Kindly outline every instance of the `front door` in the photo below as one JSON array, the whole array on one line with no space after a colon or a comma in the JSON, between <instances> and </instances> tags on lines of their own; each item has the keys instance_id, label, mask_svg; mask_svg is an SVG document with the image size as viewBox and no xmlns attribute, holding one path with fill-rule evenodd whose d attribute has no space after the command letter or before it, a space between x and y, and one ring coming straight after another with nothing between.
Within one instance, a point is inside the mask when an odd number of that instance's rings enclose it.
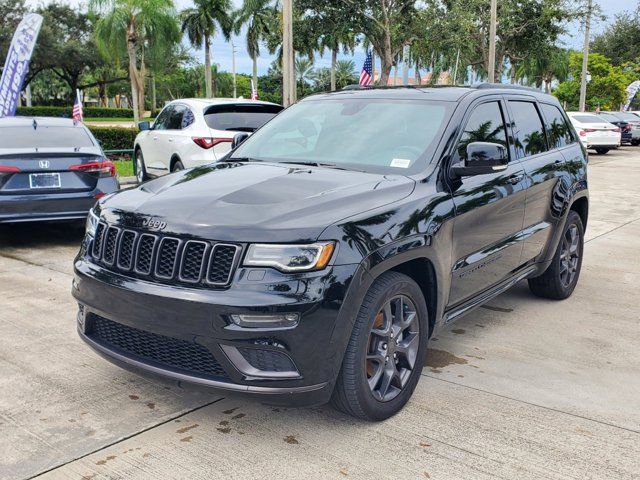
<instances>
[{"instance_id":1,"label":"front door","mask_svg":"<svg viewBox=\"0 0 640 480\"><path fill-rule=\"evenodd\" d=\"M509 141L505 124L506 112L503 100L498 97L473 105L464 123L464 127L452 156L452 165L463 163L466 158L466 145L478 141L502 144L508 148L510 160L506 169L496 173L463 177L453 181L452 191L456 212L453 230L453 262L449 306L455 306L508 278L521 263L522 245L519 236L523 226L525 203L525 176L522 166L514 157L513 142Z\"/></svg>"},{"instance_id":2,"label":"front door","mask_svg":"<svg viewBox=\"0 0 640 480\"><path fill-rule=\"evenodd\" d=\"M174 109L173 105L167 105L161 112L156 119L150 132L143 152L145 160L145 165L148 173L154 176L164 175L169 172L169 166L170 156L167 152L167 141L169 133L168 128L171 116Z\"/></svg>"}]
</instances>

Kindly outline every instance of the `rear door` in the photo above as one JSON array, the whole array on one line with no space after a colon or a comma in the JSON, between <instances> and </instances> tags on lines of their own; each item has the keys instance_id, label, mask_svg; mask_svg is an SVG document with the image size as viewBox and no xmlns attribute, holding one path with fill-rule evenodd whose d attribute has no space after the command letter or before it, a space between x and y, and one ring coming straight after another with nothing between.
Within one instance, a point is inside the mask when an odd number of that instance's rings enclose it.
<instances>
[{"instance_id":1,"label":"rear door","mask_svg":"<svg viewBox=\"0 0 640 480\"><path fill-rule=\"evenodd\" d=\"M102 152L95 140L84 126L40 126L39 125L0 127L0 195L30 195L90 191L96 188L99 174L94 175L86 172L86 164L99 164L105 160Z\"/></svg>"},{"instance_id":2,"label":"rear door","mask_svg":"<svg viewBox=\"0 0 640 480\"><path fill-rule=\"evenodd\" d=\"M225 104L213 105L204 110L204 116L205 121L210 130L214 145L213 150L217 159L226 154L231 149L231 142L235 134L242 132L252 133L263 125L276 115L283 110L282 106L277 105L254 103L242 103L238 104Z\"/></svg>"},{"instance_id":3,"label":"rear door","mask_svg":"<svg viewBox=\"0 0 640 480\"><path fill-rule=\"evenodd\" d=\"M463 163L466 157L466 145L477 141L497 143L508 146L510 159L506 170L489 174L465 177L453 181L452 191L456 212L454 223L452 275L449 306L454 306L507 279L520 264L523 243L518 240L523 224L525 200L524 170L515 156L512 141L508 138L505 120L507 116L504 102L501 96L490 96L474 104L463 122L464 126L452 155L452 165Z\"/></svg>"},{"instance_id":4,"label":"rear door","mask_svg":"<svg viewBox=\"0 0 640 480\"><path fill-rule=\"evenodd\" d=\"M557 218L554 214L554 198L564 186L558 183L566 166L562 152L573 140L571 127L557 107L549 104L537 103L533 97L510 97L508 104L513 124L516 153L525 170L527 192L524 225L521 237L523 241L523 263L533 260L542 253L557 222Z\"/></svg>"}]
</instances>

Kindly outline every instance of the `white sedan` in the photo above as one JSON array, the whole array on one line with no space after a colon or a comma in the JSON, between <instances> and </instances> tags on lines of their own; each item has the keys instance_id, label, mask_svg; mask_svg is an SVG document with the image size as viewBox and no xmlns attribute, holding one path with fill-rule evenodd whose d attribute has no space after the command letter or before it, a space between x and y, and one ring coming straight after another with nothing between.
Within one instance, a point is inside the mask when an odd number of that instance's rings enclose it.
<instances>
[{"instance_id":1,"label":"white sedan","mask_svg":"<svg viewBox=\"0 0 640 480\"><path fill-rule=\"evenodd\" d=\"M621 144L621 131L619 127L603 120L602 117L594 114L579 112L567 112L568 115L583 145L589 149L595 149L598 154L605 154L611 149L618 148Z\"/></svg>"},{"instance_id":2,"label":"white sedan","mask_svg":"<svg viewBox=\"0 0 640 480\"><path fill-rule=\"evenodd\" d=\"M230 149L234 135L241 132L253 132L280 112L284 108L274 103L252 100L215 98L217 99L182 99L173 101L166 105L152 124L148 122L140 122L139 127L141 131L135 139L134 148L137 176L139 182L168 173L213 162L225 155Z\"/></svg>"}]
</instances>

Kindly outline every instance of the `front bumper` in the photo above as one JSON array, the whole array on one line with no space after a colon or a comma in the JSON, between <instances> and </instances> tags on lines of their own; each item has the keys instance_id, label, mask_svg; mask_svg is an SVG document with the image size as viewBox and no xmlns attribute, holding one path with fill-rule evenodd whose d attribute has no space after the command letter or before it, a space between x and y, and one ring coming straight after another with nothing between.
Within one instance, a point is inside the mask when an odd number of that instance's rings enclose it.
<instances>
[{"instance_id":1,"label":"front bumper","mask_svg":"<svg viewBox=\"0 0 640 480\"><path fill-rule=\"evenodd\" d=\"M344 298L356 270L356 265L333 266L321 272L287 275L268 268L260 280L248 280L259 276L250 274L253 269L239 268L229 288L212 290L160 284L128 277L107 270L79 256L76 260L73 293L79 304L78 329L81 338L103 357L124 368L188 385L264 396L267 403L305 405L326 403L330 397L335 379L340 368L346 341L335 341L349 338L351 322L342 320ZM230 314L255 313L295 312L302 315L296 327L270 329L242 328L230 321ZM286 356L294 367L294 372L265 371L248 368L245 355L247 350L262 357ZM183 348L190 351L197 347L200 365L203 355L211 355L219 370L204 372L189 367L187 357L191 354L179 352ZM97 321L117 327L120 336L133 332L129 337L115 342L96 333ZM165 361L167 357L151 357L148 352L161 347L156 342L167 344L168 351L180 356L177 362ZM142 339L146 346L142 356L135 345L133 337Z\"/></svg>"}]
</instances>

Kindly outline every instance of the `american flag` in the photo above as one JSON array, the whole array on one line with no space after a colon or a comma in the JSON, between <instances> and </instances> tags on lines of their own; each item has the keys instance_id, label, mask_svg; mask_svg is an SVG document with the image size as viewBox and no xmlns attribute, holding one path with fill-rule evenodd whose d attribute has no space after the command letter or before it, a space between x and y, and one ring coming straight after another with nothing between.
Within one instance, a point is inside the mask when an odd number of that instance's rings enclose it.
<instances>
[{"instance_id":1,"label":"american flag","mask_svg":"<svg viewBox=\"0 0 640 480\"><path fill-rule=\"evenodd\" d=\"M373 77L372 52L368 51L366 59L363 66L359 80L359 85L365 87L370 86L372 82Z\"/></svg>"},{"instance_id":2,"label":"american flag","mask_svg":"<svg viewBox=\"0 0 640 480\"><path fill-rule=\"evenodd\" d=\"M73 106L72 117L74 121L80 121L80 123L83 119L83 109L79 90L77 90L76 93L76 98L75 102Z\"/></svg>"},{"instance_id":3,"label":"american flag","mask_svg":"<svg viewBox=\"0 0 640 480\"><path fill-rule=\"evenodd\" d=\"M256 86L253 81L252 79L251 82L251 100L258 100L258 92Z\"/></svg>"}]
</instances>

